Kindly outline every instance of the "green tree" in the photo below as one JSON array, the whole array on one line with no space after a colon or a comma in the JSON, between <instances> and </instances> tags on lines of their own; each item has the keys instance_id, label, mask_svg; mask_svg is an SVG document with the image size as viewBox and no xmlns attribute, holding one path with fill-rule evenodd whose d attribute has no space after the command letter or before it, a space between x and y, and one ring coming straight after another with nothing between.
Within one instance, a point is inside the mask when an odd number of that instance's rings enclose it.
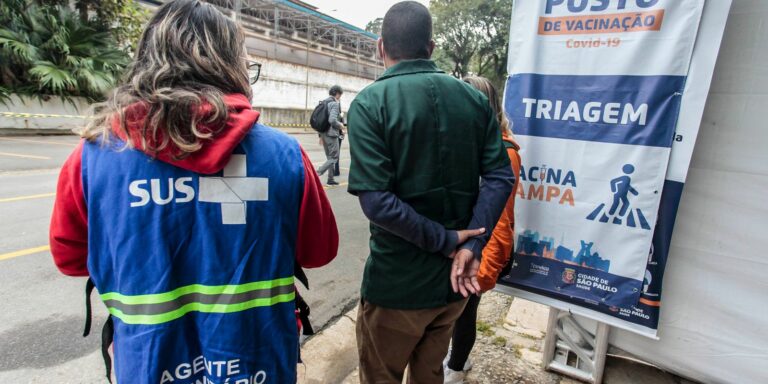
<instances>
[{"instance_id":1,"label":"green tree","mask_svg":"<svg viewBox=\"0 0 768 384\"><path fill-rule=\"evenodd\" d=\"M434 50L431 58L436 64L439 68L448 73L452 73L454 65L452 60L438 44Z\"/></svg>"},{"instance_id":2,"label":"green tree","mask_svg":"<svg viewBox=\"0 0 768 384\"><path fill-rule=\"evenodd\" d=\"M452 65L449 71L455 76L461 78L467 75L470 70L469 65L475 53L479 50L480 36L481 31L478 27L478 14L475 9L483 0L431 0L430 5L430 10L434 19L433 24L435 40L442 53L449 59Z\"/></svg>"},{"instance_id":3,"label":"green tree","mask_svg":"<svg viewBox=\"0 0 768 384\"><path fill-rule=\"evenodd\" d=\"M43 99L49 96L58 96L67 100L72 97L84 97L92 101L103 99L105 93L113 87L129 61L128 53L116 40L112 33L99 22L89 19L83 20L82 15L67 6L42 2L38 4L21 0L5 0L0 11L0 59L0 102L7 99L11 92Z\"/></svg>"},{"instance_id":4,"label":"green tree","mask_svg":"<svg viewBox=\"0 0 768 384\"><path fill-rule=\"evenodd\" d=\"M439 49L435 52L442 61L443 68L457 77L463 77L469 74L474 74L487 77L499 87L503 86L506 76L506 61L508 50L508 38L512 5L512 0L430 0L430 10L434 18L434 36Z\"/></svg>"},{"instance_id":5,"label":"green tree","mask_svg":"<svg viewBox=\"0 0 768 384\"><path fill-rule=\"evenodd\" d=\"M512 1L492 0L484 1L479 10L481 14L480 20L480 24L484 33L481 34L482 40L478 53L476 56L477 64L477 73L488 78L501 90L506 82L507 70L507 63L512 5Z\"/></svg>"},{"instance_id":6,"label":"green tree","mask_svg":"<svg viewBox=\"0 0 768 384\"><path fill-rule=\"evenodd\" d=\"M76 0L72 2L68 0L37 0L42 5L68 7L71 3L77 11L82 22L90 22L100 31L109 31L114 37L122 48L133 48L138 40L149 15L148 9L143 7L133 0Z\"/></svg>"},{"instance_id":7,"label":"green tree","mask_svg":"<svg viewBox=\"0 0 768 384\"><path fill-rule=\"evenodd\" d=\"M79 12L82 21L86 21L92 13L94 16L93 21L98 24L99 30L106 30L110 31L121 47L133 49L140 36L144 25L148 19L149 15L149 11L133 0L76 0L75 7Z\"/></svg>"},{"instance_id":8,"label":"green tree","mask_svg":"<svg viewBox=\"0 0 768 384\"><path fill-rule=\"evenodd\" d=\"M375 19L368 22L365 28L366 31L380 36L383 20L384 19L380 17Z\"/></svg>"}]
</instances>

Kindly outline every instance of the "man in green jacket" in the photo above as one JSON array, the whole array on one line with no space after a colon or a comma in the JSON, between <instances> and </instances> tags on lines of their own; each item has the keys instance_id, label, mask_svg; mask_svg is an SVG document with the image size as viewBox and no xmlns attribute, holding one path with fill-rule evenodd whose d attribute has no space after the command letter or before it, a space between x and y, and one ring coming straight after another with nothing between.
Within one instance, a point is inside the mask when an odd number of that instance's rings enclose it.
<instances>
[{"instance_id":1,"label":"man in green jacket","mask_svg":"<svg viewBox=\"0 0 768 384\"><path fill-rule=\"evenodd\" d=\"M479 292L476 277L481 252L512 190L514 176L504 149L496 118L485 96L468 85L440 71L430 59L434 45L431 36L431 16L424 6L411 0L394 5L387 13L383 22L379 50L387 69L377 81L359 93L348 112L351 161L348 192L358 196L363 212L371 222L370 254L364 272L357 326L361 383L401 383L406 365L410 365L409 381L420 383L443 383L442 360L446 355L453 325L465 305L464 297Z\"/></svg>"}]
</instances>

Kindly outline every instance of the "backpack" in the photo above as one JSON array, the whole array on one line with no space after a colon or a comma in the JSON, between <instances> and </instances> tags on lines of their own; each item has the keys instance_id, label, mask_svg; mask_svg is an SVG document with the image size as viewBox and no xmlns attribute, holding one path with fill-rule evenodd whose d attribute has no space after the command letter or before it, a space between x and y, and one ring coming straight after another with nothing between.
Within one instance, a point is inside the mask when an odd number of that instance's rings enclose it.
<instances>
[{"instance_id":1,"label":"backpack","mask_svg":"<svg viewBox=\"0 0 768 384\"><path fill-rule=\"evenodd\" d=\"M310 118L310 125L313 129L319 133L323 133L327 132L330 128L328 103L331 98L320 101L313 111Z\"/></svg>"}]
</instances>

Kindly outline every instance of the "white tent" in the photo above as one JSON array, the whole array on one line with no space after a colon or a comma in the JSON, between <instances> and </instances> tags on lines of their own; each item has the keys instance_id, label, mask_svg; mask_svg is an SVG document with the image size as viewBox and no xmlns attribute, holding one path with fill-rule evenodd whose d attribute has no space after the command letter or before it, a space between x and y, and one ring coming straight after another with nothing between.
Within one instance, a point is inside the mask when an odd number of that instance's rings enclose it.
<instances>
[{"instance_id":1,"label":"white tent","mask_svg":"<svg viewBox=\"0 0 768 384\"><path fill-rule=\"evenodd\" d=\"M768 0L733 0L675 226L671 252L667 264L663 288L663 302L659 327L659 340L654 340L616 329L611 332L610 343L674 373L708 383L768 383L768 252L768 219L768 205L765 201L768 190L768 46Z\"/></svg>"}]
</instances>

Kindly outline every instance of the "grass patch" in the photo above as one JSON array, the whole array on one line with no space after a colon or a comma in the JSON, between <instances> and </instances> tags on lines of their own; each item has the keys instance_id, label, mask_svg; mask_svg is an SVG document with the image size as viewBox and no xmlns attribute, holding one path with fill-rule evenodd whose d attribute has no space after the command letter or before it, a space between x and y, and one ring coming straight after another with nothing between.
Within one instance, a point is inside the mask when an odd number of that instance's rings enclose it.
<instances>
[{"instance_id":1,"label":"grass patch","mask_svg":"<svg viewBox=\"0 0 768 384\"><path fill-rule=\"evenodd\" d=\"M503 347L506 346L507 341L506 338L505 338L501 336L497 336L492 340L492 344L499 347Z\"/></svg>"},{"instance_id":2,"label":"grass patch","mask_svg":"<svg viewBox=\"0 0 768 384\"><path fill-rule=\"evenodd\" d=\"M519 344L515 344L513 345L512 346L512 350L516 358L518 359L522 358L522 350L523 346Z\"/></svg>"},{"instance_id":3,"label":"grass patch","mask_svg":"<svg viewBox=\"0 0 768 384\"><path fill-rule=\"evenodd\" d=\"M483 336L490 337L495 335L495 331L493 331L491 325L487 323L482 321L478 321L476 325L476 329L479 333L483 335Z\"/></svg>"}]
</instances>

